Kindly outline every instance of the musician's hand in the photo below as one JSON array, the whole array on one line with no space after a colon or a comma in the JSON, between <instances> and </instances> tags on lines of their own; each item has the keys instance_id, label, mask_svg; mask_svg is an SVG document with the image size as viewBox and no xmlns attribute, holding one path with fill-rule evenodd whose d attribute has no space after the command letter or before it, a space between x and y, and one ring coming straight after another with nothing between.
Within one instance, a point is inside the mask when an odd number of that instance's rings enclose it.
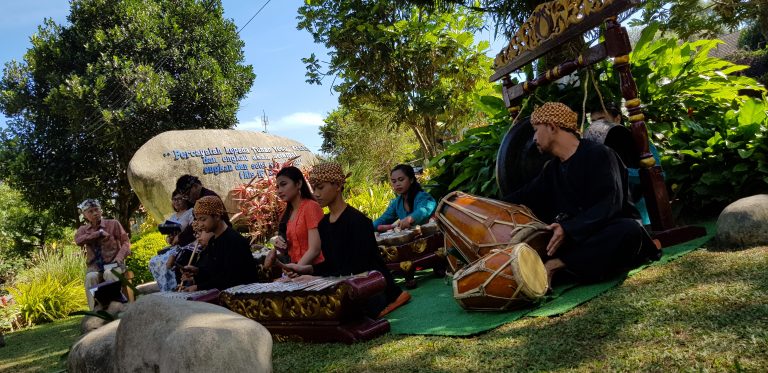
<instances>
[{"instance_id":1,"label":"musician's hand","mask_svg":"<svg viewBox=\"0 0 768 373\"><path fill-rule=\"evenodd\" d=\"M274 239L274 247L278 250L279 250L283 251L287 249L287 244L286 240L283 237L277 236Z\"/></svg>"},{"instance_id":2,"label":"musician's hand","mask_svg":"<svg viewBox=\"0 0 768 373\"><path fill-rule=\"evenodd\" d=\"M171 240L170 244L173 245L178 245L179 239L178 233L177 235L170 236Z\"/></svg>"},{"instance_id":3,"label":"musician's hand","mask_svg":"<svg viewBox=\"0 0 768 373\"><path fill-rule=\"evenodd\" d=\"M312 273L312 265L302 265L294 263L282 264L283 272L290 276L292 272L297 275L302 274L308 274Z\"/></svg>"},{"instance_id":4,"label":"musician's hand","mask_svg":"<svg viewBox=\"0 0 768 373\"><path fill-rule=\"evenodd\" d=\"M208 245L210 239L215 235L211 232L200 232L199 236L198 237L198 242L201 247L204 247Z\"/></svg>"},{"instance_id":5,"label":"musician's hand","mask_svg":"<svg viewBox=\"0 0 768 373\"><path fill-rule=\"evenodd\" d=\"M182 271L183 273L192 275L197 274L199 271L198 267L190 265L189 265L182 267Z\"/></svg>"},{"instance_id":6,"label":"musician's hand","mask_svg":"<svg viewBox=\"0 0 768 373\"><path fill-rule=\"evenodd\" d=\"M308 275L301 275L292 279L292 282L308 282L313 280L319 278L318 276Z\"/></svg>"},{"instance_id":7,"label":"musician's hand","mask_svg":"<svg viewBox=\"0 0 768 373\"><path fill-rule=\"evenodd\" d=\"M377 227L377 231L380 232L386 232L391 229L393 229L394 225L393 225L382 224Z\"/></svg>"},{"instance_id":8,"label":"musician's hand","mask_svg":"<svg viewBox=\"0 0 768 373\"><path fill-rule=\"evenodd\" d=\"M264 269L270 269L275 261L276 257L276 251L273 249L268 252L265 258L263 266Z\"/></svg>"},{"instance_id":9,"label":"musician's hand","mask_svg":"<svg viewBox=\"0 0 768 373\"><path fill-rule=\"evenodd\" d=\"M193 292L198 290L198 289L197 285L193 285L185 287L180 291L185 292Z\"/></svg>"},{"instance_id":10,"label":"musician's hand","mask_svg":"<svg viewBox=\"0 0 768 373\"><path fill-rule=\"evenodd\" d=\"M406 229L410 228L414 221L414 220L411 216L407 216L407 217L399 221L398 226L398 228L402 229Z\"/></svg>"},{"instance_id":11,"label":"musician's hand","mask_svg":"<svg viewBox=\"0 0 768 373\"><path fill-rule=\"evenodd\" d=\"M562 227L559 223L554 223L546 227L549 230L553 231L553 235L547 246L547 255L551 257L555 254L558 249L562 244L565 238L565 233Z\"/></svg>"}]
</instances>

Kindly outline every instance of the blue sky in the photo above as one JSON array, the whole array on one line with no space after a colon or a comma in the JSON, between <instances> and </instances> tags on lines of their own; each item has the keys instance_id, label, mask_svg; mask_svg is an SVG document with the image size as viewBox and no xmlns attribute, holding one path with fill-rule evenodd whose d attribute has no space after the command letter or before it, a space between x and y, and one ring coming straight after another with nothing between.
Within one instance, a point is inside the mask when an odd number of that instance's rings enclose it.
<instances>
[{"instance_id":1,"label":"blue sky","mask_svg":"<svg viewBox=\"0 0 768 373\"><path fill-rule=\"evenodd\" d=\"M297 10L304 0L272 0L239 34L245 45L245 62L252 65L257 76L249 94L242 100L238 114L238 129L262 130L261 117L264 111L269 119L268 132L300 141L314 152L318 151L322 141L318 128L326 114L337 106L337 96L332 93L329 85L310 85L305 82L305 68L300 59L314 53L321 57L327 52L323 46L314 44L310 34L296 29ZM29 39L46 16L59 23L64 23L69 12L69 2L65 0L31 0L21 1L3 0L0 6L0 61L2 65L13 59L20 60L30 44ZM239 29L267 0L223 0L225 17L232 19ZM501 43L497 41L489 53L492 57L500 49ZM480 38L491 39L491 31L486 31ZM4 126L7 118L0 114L0 123Z\"/></svg>"}]
</instances>

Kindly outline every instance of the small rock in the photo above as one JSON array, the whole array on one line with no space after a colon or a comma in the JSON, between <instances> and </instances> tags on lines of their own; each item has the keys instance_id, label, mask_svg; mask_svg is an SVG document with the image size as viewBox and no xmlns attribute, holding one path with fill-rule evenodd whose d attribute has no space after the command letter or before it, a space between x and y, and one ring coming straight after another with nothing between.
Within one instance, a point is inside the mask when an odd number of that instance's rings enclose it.
<instances>
[{"instance_id":1,"label":"small rock","mask_svg":"<svg viewBox=\"0 0 768 373\"><path fill-rule=\"evenodd\" d=\"M721 249L735 249L744 248L761 245L768 245L768 194L761 194L740 199L727 206L720 214L717 221L717 231L715 241L716 245Z\"/></svg>"},{"instance_id":2,"label":"small rock","mask_svg":"<svg viewBox=\"0 0 768 373\"><path fill-rule=\"evenodd\" d=\"M72 346L67 358L67 367L69 372L76 373L108 373L115 372L115 348L116 334L120 321L116 320L85 335Z\"/></svg>"},{"instance_id":3,"label":"small rock","mask_svg":"<svg viewBox=\"0 0 768 373\"><path fill-rule=\"evenodd\" d=\"M94 316L84 316L81 321L80 328L81 334L86 334L103 326L107 324L106 320L102 318Z\"/></svg>"}]
</instances>

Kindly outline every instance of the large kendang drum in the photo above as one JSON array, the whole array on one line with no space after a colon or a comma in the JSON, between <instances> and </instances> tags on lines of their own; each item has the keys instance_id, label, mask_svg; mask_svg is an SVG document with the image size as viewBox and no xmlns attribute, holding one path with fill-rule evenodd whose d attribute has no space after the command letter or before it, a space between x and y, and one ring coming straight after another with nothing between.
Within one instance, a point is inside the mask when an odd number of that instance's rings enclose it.
<instances>
[{"instance_id":1,"label":"large kendang drum","mask_svg":"<svg viewBox=\"0 0 768 373\"><path fill-rule=\"evenodd\" d=\"M526 243L543 257L546 255L546 247L553 233L546 229L546 224L537 219L533 213L525 206L512 204L455 191L445 196L438 205L436 215L438 219L438 224L445 237L445 248L448 253L448 263L454 272L465 265L473 263L495 249L503 249L511 244Z\"/></svg>"},{"instance_id":2,"label":"large kendang drum","mask_svg":"<svg viewBox=\"0 0 768 373\"><path fill-rule=\"evenodd\" d=\"M468 266L459 269L454 275L453 282L453 295L457 302L466 310L498 311L521 308L531 305L546 293L548 286L547 272L537 252L525 243L517 243L502 249L492 249L490 253Z\"/></svg>"}]
</instances>

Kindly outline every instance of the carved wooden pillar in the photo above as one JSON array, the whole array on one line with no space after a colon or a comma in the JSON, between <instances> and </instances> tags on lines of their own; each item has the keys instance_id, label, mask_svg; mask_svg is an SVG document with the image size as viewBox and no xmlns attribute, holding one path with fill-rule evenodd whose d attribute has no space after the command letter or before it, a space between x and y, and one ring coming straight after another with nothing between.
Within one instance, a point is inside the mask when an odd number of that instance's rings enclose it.
<instances>
[{"instance_id":1,"label":"carved wooden pillar","mask_svg":"<svg viewBox=\"0 0 768 373\"><path fill-rule=\"evenodd\" d=\"M511 79L509 75L505 75L502 81L502 96L510 116L514 120L517 116L521 109L520 103L520 99L512 99L511 89L515 86Z\"/></svg>"},{"instance_id":2,"label":"carved wooden pillar","mask_svg":"<svg viewBox=\"0 0 768 373\"><path fill-rule=\"evenodd\" d=\"M606 19L606 47L608 55L614 57L614 68L620 76L621 91L628 111L632 135L639 154L639 172L647 208L650 218L653 231L661 231L674 228L670 203L666 187L662 175L661 168L655 165L655 160L649 149L647 129L644 120L643 109L630 68L628 53L632 50L626 31L614 18Z\"/></svg>"}]
</instances>

